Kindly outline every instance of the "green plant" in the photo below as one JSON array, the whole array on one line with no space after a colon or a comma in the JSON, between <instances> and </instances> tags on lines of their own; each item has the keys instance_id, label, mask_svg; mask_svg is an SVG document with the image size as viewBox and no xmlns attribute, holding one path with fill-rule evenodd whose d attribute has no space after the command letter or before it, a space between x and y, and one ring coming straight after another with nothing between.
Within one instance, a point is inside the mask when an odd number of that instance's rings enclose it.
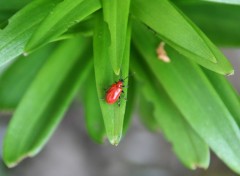
<instances>
[{"instance_id":1,"label":"green plant","mask_svg":"<svg viewBox=\"0 0 240 176\"><path fill-rule=\"evenodd\" d=\"M103 142L104 135L108 137L110 143L117 146L122 136L126 132L131 120L131 113L136 103L139 105L142 122L150 129L154 131L160 129L168 140L172 143L174 152L186 167L193 169L198 167L207 168L209 164L209 148L235 172L240 173L240 107L239 96L223 75L233 74L232 66L216 46L240 46L239 19L240 2L234 1L220 1L210 2L175 0L170 1L166 0L117 0L113 1L101 0L29 0L19 1L0 1L0 63L3 69L0 79L0 109L14 111L13 116L7 130L3 145L3 159L10 168L26 157L36 155L43 147L59 123L74 97L79 93L85 109L85 118L87 129L91 138L99 143ZM109 105L102 99L105 95L105 89L121 76L126 77L129 73L129 67L134 77L129 77L129 89L124 89L128 102L122 100L120 108L117 104ZM162 40L166 43L165 51L171 62L165 63L157 57L156 49ZM206 32L207 37L200 29Z\"/></svg>"}]
</instances>

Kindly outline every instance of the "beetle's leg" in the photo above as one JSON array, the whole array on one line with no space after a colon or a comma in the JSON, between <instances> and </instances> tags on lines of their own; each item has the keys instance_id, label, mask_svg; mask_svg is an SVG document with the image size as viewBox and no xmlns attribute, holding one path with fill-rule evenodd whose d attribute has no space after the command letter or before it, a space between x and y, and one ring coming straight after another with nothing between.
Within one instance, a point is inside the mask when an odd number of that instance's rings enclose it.
<instances>
[{"instance_id":1,"label":"beetle's leg","mask_svg":"<svg viewBox=\"0 0 240 176\"><path fill-rule=\"evenodd\" d=\"M119 98L120 100L121 95L125 93L123 90L122 93ZM122 98L126 101L127 101L127 98L125 97Z\"/></svg>"},{"instance_id":2,"label":"beetle's leg","mask_svg":"<svg viewBox=\"0 0 240 176\"><path fill-rule=\"evenodd\" d=\"M120 108L120 100L121 96L119 96L118 101L117 103Z\"/></svg>"},{"instance_id":3,"label":"beetle's leg","mask_svg":"<svg viewBox=\"0 0 240 176\"><path fill-rule=\"evenodd\" d=\"M104 91L106 94L110 86L108 88L104 88Z\"/></svg>"}]
</instances>

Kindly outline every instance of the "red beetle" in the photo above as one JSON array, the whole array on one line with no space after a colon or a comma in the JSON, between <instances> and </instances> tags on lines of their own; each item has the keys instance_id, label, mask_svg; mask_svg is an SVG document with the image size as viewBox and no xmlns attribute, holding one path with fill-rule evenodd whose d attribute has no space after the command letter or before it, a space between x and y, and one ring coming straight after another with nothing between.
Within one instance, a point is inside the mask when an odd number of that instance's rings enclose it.
<instances>
[{"instance_id":1,"label":"red beetle","mask_svg":"<svg viewBox=\"0 0 240 176\"><path fill-rule=\"evenodd\" d=\"M119 81L111 85L111 86L106 92L106 94L105 99L108 104L113 104L118 100L120 100L120 97L122 93L124 93L123 89L122 89L124 86L124 81L127 77L124 79L119 79ZM120 101L118 101L118 105L120 106Z\"/></svg>"}]
</instances>

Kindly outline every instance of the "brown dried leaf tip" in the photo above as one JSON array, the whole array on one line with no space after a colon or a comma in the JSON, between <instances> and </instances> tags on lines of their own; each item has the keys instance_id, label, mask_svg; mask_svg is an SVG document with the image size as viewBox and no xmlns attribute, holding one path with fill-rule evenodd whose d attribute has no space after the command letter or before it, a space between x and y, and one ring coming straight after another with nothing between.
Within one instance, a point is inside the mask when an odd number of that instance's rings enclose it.
<instances>
[{"instance_id":1,"label":"brown dried leaf tip","mask_svg":"<svg viewBox=\"0 0 240 176\"><path fill-rule=\"evenodd\" d=\"M169 63L170 61L170 59L167 54L164 48L165 44L164 42L161 42L158 47L156 51L157 55L158 58L164 62Z\"/></svg>"}]
</instances>

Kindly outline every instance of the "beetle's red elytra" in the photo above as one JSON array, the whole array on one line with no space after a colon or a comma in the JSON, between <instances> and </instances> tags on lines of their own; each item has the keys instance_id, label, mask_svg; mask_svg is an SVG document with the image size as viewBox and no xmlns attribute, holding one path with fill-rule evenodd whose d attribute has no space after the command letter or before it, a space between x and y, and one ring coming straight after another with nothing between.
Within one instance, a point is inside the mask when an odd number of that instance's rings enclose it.
<instances>
[{"instance_id":1,"label":"beetle's red elytra","mask_svg":"<svg viewBox=\"0 0 240 176\"><path fill-rule=\"evenodd\" d=\"M105 99L108 104L113 104L118 101L118 105L120 106L120 100L119 102L122 93L124 93L123 89L124 85L125 84L123 84L125 79L127 78L129 77L127 77L124 79L119 79L119 81L111 85L109 89L106 92Z\"/></svg>"}]
</instances>

